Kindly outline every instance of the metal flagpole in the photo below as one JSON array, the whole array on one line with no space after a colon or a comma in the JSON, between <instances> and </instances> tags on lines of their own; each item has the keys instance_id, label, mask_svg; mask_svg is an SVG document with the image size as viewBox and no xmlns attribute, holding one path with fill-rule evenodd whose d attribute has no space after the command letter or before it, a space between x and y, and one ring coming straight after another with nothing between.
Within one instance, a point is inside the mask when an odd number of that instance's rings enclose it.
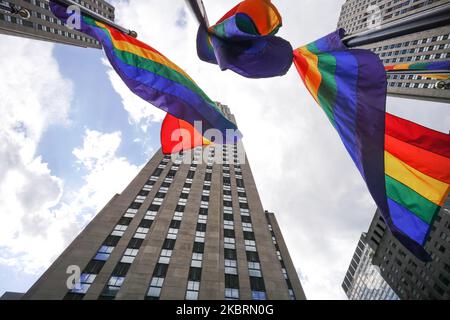
<instances>
[{"instance_id":1,"label":"metal flagpole","mask_svg":"<svg viewBox=\"0 0 450 320\"><path fill-rule=\"evenodd\" d=\"M84 14L96 20L106 24L132 37L137 38L137 34L135 31L124 28L108 19L89 9L82 6L75 2L71 0L53 0L55 1L68 6L77 6L83 14Z\"/></svg>"},{"instance_id":2,"label":"metal flagpole","mask_svg":"<svg viewBox=\"0 0 450 320\"><path fill-rule=\"evenodd\" d=\"M197 20L200 24L203 24L207 27L209 27L209 23L205 8L202 0L186 0L187 5L190 7Z\"/></svg>"}]
</instances>

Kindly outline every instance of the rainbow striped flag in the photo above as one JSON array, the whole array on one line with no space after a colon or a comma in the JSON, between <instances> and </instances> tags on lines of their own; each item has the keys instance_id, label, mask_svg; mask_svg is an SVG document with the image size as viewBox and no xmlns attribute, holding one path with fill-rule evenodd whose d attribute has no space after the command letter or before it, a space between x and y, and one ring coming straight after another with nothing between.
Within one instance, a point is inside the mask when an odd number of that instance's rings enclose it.
<instances>
[{"instance_id":1,"label":"rainbow striped flag","mask_svg":"<svg viewBox=\"0 0 450 320\"><path fill-rule=\"evenodd\" d=\"M423 247L426 241L433 222L450 191L450 135L435 131L417 124L390 114L386 114L385 151L385 176L389 210L392 223L396 229L393 233L399 238L407 236L406 242L414 241L408 247L419 256L426 256Z\"/></svg>"},{"instance_id":2,"label":"rainbow striped flag","mask_svg":"<svg viewBox=\"0 0 450 320\"><path fill-rule=\"evenodd\" d=\"M279 37L274 36L282 25L282 19L276 7L268 0L245 0L237 5L227 13L214 25L208 28L204 24L200 25L197 36L197 50L199 58L203 61L219 65L222 71L229 69L245 77L252 78L264 78L285 75L292 64L292 48L289 42Z\"/></svg>"},{"instance_id":3,"label":"rainbow striped flag","mask_svg":"<svg viewBox=\"0 0 450 320\"><path fill-rule=\"evenodd\" d=\"M191 125L198 121L202 123L202 134L209 129L217 129L227 138L227 130L237 131L236 125L228 119L216 105L183 70L155 49L144 43L109 26L82 14L80 31L96 39L101 43L109 61L124 82L132 92L148 102L177 118ZM65 23L69 17L66 7L56 2L51 1L50 5L52 13ZM241 133L238 133L233 139L239 138Z\"/></svg>"},{"instance_id":4,"label":"rainbow striped flag","mask_svg":"<svg viewBox=\"0 0 450 320\"><path fill-rule=\"evenodd\" d=\"M437 61L435 62L421 62L409 63L389 65L390 66L385 66L385 70L388 71L405 71L412 70L410 71L417 70L422 71L445 70L449 70L450 72L450 61Z\"/></svg>"}]
</instances>

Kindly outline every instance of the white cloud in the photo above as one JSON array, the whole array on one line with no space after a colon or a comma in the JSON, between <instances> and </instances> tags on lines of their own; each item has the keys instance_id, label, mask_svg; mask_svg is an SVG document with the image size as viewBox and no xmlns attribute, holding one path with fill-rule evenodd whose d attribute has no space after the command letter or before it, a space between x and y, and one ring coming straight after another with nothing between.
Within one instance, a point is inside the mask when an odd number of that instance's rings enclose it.
<instances>
[{"instance_id":1,"label":"white cloud","mask_svg":"<svg viewBox=\"0 0 450 320\"><path fill-rule=\"evenodd\" d=\"M43 134L50 125L69 125L68 114L73 94L71 83L60 74L57 63L52 54L53 44L3 36L0 51L0 61L2 97L0 101L0 110L2 117L0 124L0 211L0 219L6 223L0 224L0 265L12 266L17 270L32 274L37 274L45 269L79 232L84 225L108 202L115 193L120 193L140 169L136 166L131 164L124 158L117 155L121 140L121 134L117 132L106 134L86 129L83 146L72 150L85 183L77 190L69 190L60 178L53 175L47 165L37 153L37 149Z\"/></svg>"},{"instance_id":2,"label":"white cloud","mask_svg":"<svg viewBox=\"0 0 450 320\"><path fill-rule=\"evenodd\" d=\"M60 179L52 175L47 166L36 153L42 135L49 126L57 124L68 124L67 116L72 96L72 84L61 76L56 62L52 55L52 44L3 36L0 52L0 61L2 97L0 104L2 119L0 123L0 165L0 219L8 222L0 224L0 264L14 264L27 271L32 271L47 261L55 251L53 249L61 245L59 240L71 223L71 217L53 217L49 211L61 198L63 184Z\"/></svg>"}]
</instances>

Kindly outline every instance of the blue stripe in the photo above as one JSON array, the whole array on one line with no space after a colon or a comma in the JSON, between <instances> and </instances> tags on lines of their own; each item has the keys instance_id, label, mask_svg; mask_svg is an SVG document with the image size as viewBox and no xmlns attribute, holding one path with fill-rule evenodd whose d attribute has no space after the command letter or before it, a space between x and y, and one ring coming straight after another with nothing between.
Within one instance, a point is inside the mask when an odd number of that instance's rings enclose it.
<instances>
[{"instance_id":1,"label":"blue stripe","mask_svg":"<svg viewBox=\"0 0 450 320\"><path fill-rule=\"evenodd\" d=\"M393 224L401 231L419 244L423 246L425 243L428 232L430 226L414 214L396 202L389 198L388 199L388 203L392 219Z\"/></svg>"}]
</instances>

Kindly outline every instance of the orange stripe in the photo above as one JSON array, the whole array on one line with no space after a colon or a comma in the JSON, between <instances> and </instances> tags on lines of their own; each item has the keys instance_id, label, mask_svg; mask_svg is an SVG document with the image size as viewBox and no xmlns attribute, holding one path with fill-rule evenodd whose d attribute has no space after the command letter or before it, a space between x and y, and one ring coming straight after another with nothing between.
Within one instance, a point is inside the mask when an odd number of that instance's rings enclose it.
<instances>
[{"instance_id":1,"label":"orange stripe","mask_svg":"<svg viewBox=\"0 0 450 320\"><path fill-rule=\"evenodd\" d=\"M271 2L270 0L248 0L241 2L238 7L236 13L243 13L248 15L253 21L258 30L261 35L267 35L271 33L276 27L282 23L282 18L275 6Z\"/></svg>"},{"instance_id":2,"label":"orange stripe","mask_svg":"<svg viewBox=\"0 0 450 320\"><path fill-rule=\"evenodd\" d=\"M450 184L450 159L443 156L404 142L389 135L385 135L385 150L415 169L425 174L443 182Z\"/></svg>"},{"instance_id":3,"label":"orange stripe","mask_svg":"<svg viewBox=\"0 0 450 320\"><path fill-rule=\"evenodd\" d=\"M320 85L322 81L322 77L320 72L318 68L318 57L307 49L306 47L302 47L297 49L298 53L306 60L309 67L305 76L305 83L308 89L313 96L316 101L318 101L318 93Z\"/></svg>"}]
</instances>

